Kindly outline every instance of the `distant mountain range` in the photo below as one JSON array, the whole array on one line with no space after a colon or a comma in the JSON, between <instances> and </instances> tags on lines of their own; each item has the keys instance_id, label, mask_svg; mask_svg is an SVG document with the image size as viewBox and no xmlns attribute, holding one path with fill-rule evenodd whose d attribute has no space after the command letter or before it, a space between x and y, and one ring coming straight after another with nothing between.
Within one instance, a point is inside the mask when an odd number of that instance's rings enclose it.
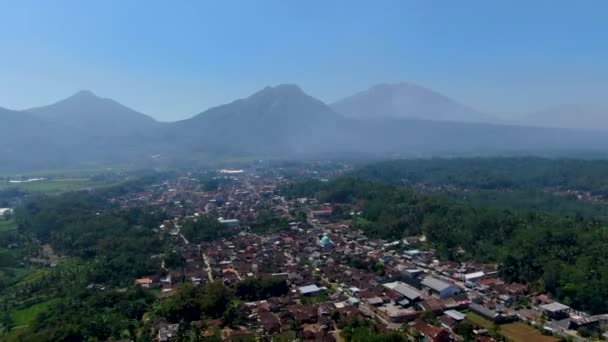
<instances>
[{"instance_id":1,"label":"distant mountain range","mask_svg":"<svg viewBox=\"0 0 608 342\"><path fill-rule=\"evenodd\" d=\"M189 119L170 123L162 123L112 100L101 98L86 90L51 105L23 111L0 109L0 171L6 172L59 167L83 163L146 163L151 166L160 161L171 163L242 157L277 158L299 158L349 156L432 156L518 154L559 155L583 152L604 153L608 147L608 135L595 131L500 124L492 118L435 92L414 85L402 83L395 85L379 85L329 106L307 94L294 84L267 87L249 97L209 109Z\"/></svg>"},{"instance_id":2,"label":"distant mountain range","mask_svg":"<svg viewBox=\"0 0 608 342\"><path fill-rule=\"evenodd\" d=\"M443 121L472 122L497 122L497 119L455 101L435 91L410 83L401 83L397 84L380 84L336 102L330 106L337 112L347 117L354 118L384 118L417 119Z\"/></svg>"}]
</instances>

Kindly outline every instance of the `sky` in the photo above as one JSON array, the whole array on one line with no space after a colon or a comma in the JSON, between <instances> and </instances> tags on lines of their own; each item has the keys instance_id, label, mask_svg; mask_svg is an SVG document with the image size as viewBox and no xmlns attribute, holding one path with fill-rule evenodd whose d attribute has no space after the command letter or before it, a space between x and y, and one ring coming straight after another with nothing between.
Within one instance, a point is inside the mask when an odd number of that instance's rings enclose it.
<instances>
[{"instance_id":1,"label":"sky","mask_svg":"<svg viewBox=\"0 0 608 342\"><path fill-rule=\"evenodd\" d=\"M296 82L307 93L329 103L379 83L407 81L431 88L479 110L504 118L512 118L556 104L569 103L608 105L608 1L515 0L471 1L344 0L174 1L137 0L67 1L0 0L0 108L23 109L52 103L86 88L103 97L108 97L163 121L185 119L211 107L244 97L268 85Z\"/></svg>"}]
</instances>

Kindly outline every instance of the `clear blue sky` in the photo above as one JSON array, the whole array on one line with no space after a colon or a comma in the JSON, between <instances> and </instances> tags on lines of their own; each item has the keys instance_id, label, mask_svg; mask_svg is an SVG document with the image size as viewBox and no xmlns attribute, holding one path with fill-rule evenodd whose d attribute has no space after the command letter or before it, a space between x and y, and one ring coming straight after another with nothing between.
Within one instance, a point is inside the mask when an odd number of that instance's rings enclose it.
<instances>
[{"instance_id":1,"label":"clear blue sky","mask_svg":"<svg viewBox=\"0 0 608 342\"><path fill-rule=\"evenodd\" d=\"M101 96L110 97L162 120L186 118L212 106L245 96L267 85L295 82L310 94L329 103L380 82L410 81L432 88L481 110L506 118L557 103L585 103L608 105L608 1L545 1L539 0L427 1L284 0L202 1L47 1L9 0L0 2L0 106L19 109L50 103L82 89L89 89Z\"/></svg>"}]
</instances>

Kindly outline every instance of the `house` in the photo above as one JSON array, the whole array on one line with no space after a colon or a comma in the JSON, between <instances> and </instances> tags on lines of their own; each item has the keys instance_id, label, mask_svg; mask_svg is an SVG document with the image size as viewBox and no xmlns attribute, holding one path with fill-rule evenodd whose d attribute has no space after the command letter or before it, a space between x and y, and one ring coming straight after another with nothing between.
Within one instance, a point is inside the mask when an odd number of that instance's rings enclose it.
<instances>
[{"instance_id":1,"label":"house","mask_svg":"<svg viewBox=\"0 0 608 342\"><path fill-rule=\"evenodd\" d=\"M567 317L570 310L570 307L563 304L557 302L553 302L553 303L543 305L540 307L544 314L548 317L554 319L558 319Z\"/></svg>"},{"instance_id":2,"label":"house","mask_svg":"<svg viewBox=\"0 0 608 342\"><path fill-rule=\"evenodd\" d=\"M463 321L466 317L466 316L458 311L454 310L446 310L444 313L444 314L457 322L459 322Z\"/></svg>"},{"instance_id":3,"label":"house","mask_svg":"<svg viewBox=\"0 0 608 342\"><path fill-rule=\"evenodd\" d=\"M178 330L179 328L179 324L162 324L158 329L158 333L157 338L159 342L167 342L177 337Z\"/></svg>"},{"instance_id":4,"label":"house","mask_svg":"<svg viewBox=\"0 0 608 342\"><path fill-rule=\"evenodd\" d=\"M144 288L149 288L153 283L153 279L148 277L144 278L140 278L135 280L135 285L140 286Z\"/></svg>"},{"instance_id":5,"label":"house","mask_svg":"<svg viewBox=\"0 0 608 342\"><path fill-rule=\"evenodd\" d=\"M388 304L378 308L376 312L386 320L393 323L402 323L411 320L415 318L417 314L415 310L411 309L405 309L399 306L392 304Z\"/></svg>"},{"instance_id":6,"label":"house","mask_svg":"<svg viewBox=\"0 0 608 342\"><path fill-rule=\"evenodd\" d=\"M430 294L437 296L440 298L445 298L457 295L461 292L459 288L451 284L439 279L427 275L421 283L422 286L429 291Z\"/></svg>"},{"instance_id":7,"label":"house","mask_svg":"<svg viewBox=\"0 0 608 342\"><path fill-rule=\"evenodd\" d=\"M432 326L421 320L416 320L411 326L411 328L421 333L425 337L425 341L436 342L448 342L452 340L448 331L442 328Z\"/></svg>"}]
</instances>

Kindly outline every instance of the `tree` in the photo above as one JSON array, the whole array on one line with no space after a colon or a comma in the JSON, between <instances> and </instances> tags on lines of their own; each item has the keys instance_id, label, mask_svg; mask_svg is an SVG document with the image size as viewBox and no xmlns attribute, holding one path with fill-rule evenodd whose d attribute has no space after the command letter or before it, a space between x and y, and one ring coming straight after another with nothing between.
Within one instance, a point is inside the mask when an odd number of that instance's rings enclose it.
<instances>
[{"instance_id":1,"label":"tree","mask_svg":"<svg viewBox=\"0 0 608 342\"><path fill-rule=\"evenodd\" d=\"M169 268L170 269L178 269L183 270L183 268L186 264L186 260L182 253L177 251L173 250L166 255L164 260L165 262L165 266Z\"/></svg>"}]
</instances>

